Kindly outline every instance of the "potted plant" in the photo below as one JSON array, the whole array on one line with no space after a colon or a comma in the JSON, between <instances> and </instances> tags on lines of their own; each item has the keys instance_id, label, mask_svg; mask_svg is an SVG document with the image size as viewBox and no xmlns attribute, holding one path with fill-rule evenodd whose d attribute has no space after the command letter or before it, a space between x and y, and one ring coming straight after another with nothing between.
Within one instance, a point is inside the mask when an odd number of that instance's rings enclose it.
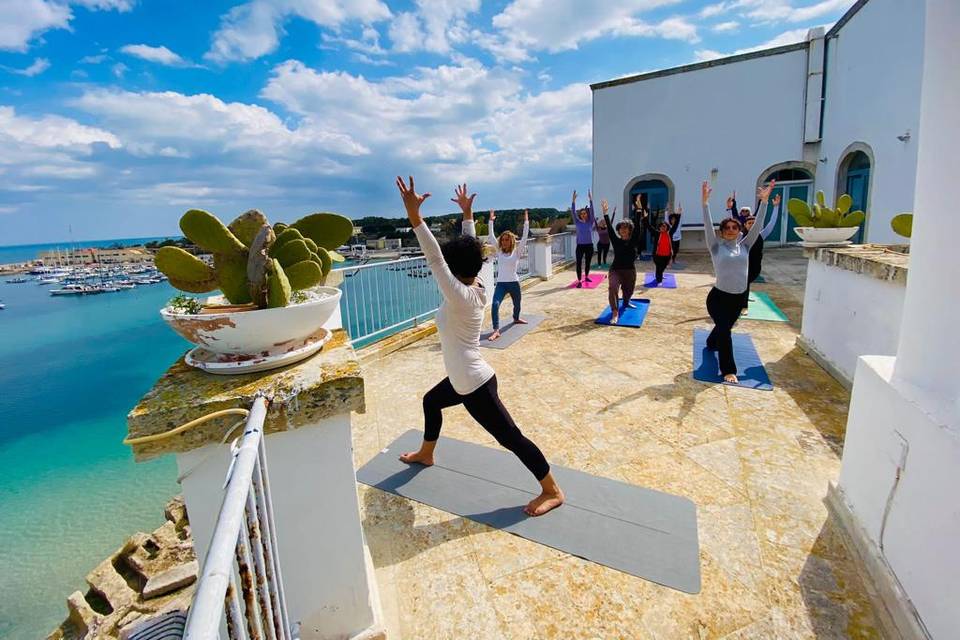
<instances>
[{"instance_id":1,"label":"potted plant","mask_svg":"<svg viewBox=\"0 0 960 640\"><path fill-rule=\"evenodd\" d=\"M908 212L895 215L891 222L891 227L895 233L906 238L911 238L912 234L913 213Z\"/></svg>"},{"instance_id":2,"label":"potted plant","mask_svg":"<svg viewBox=\"0 0 960 640\"><path fill-rule=\"evenodd\" d=\"M819 190L816 194L816 202L812 208L803 200L792 198L787 203L788 212L797 224L795 231L803 240L809 243L824 244L843 243L856 234L857 230L866 219L863 211L850 211L854 200L847 193L838 197L835 208L826 207L824 192Z\"/></svg>"},{"instance_id":3,"label":"potted plant","mask_svg":"<svg viewBox=\"0 0 960 640\"><path fill-rule=\"evenodd\" d=\"M206 211L191 209L182 216L179 226L187 239L213 256L211 265L179 247L162 247L155 256L156 267L167 276L171 285L186 293L207 293L219 289L221 294L202 301L180 295L161 310L161 317L181 336L211 354L229 356L234 361L268 358L307 346L305 342L318 333L337 308L341 294L339 289L325 285L334 263L345 260L333 250L347 241L352 233L352 220L336 214L318 213L307 216L290 225L279 223L271 225L261 211L249 210L227 225Z\"/></svg>"},{"instance_id":4,"label":"potted plant","mask_svg":"<svg viewBox=\"0 0 960 640\"><path fill-rule=\"evenodd\" d=\"M547 236L550 231L551 223L550 219L544 219L542 220L532 221L530 224L530 235L537 237Z\"/></svg>"}]
</instances>

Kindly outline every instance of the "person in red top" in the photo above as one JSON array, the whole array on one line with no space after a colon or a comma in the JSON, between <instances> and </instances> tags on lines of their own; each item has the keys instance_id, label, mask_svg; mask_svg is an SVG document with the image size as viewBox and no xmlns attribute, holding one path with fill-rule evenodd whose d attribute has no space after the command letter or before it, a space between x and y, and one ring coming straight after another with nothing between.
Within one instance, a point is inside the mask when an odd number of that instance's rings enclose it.
<instances>
[{"instance_id":1,"label":"person in red top","mask_svg":"<svg viewBox=\"0 0 960 640\"><path fill-rule=\"evenodd\" d=\"M653 252L653 259L656 269L656 281L658 284L662 283L664 271L673 257L673 253L672 236L676 229L677 221L673 229L670 228L666 221L662 221L659 225Z\"/></svg>"}]
</instances>

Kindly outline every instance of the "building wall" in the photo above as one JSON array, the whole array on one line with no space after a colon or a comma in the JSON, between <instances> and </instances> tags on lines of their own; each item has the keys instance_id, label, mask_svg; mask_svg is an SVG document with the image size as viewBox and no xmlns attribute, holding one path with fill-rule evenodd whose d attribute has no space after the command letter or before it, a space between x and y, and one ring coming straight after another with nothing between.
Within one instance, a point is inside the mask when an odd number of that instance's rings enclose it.
<instances>
[{"instance_id":1,"label":"building wall","mask_svg":"<svg viewBox=\"0 0 960 640\"><path fill-rule=\"evenodd\" d=\"M593 191L595 199L606 198L622 212L625 205L624 190L632 179L647 173L665 174L675 186L674 200L685 207L685 223L697 222L700 216L700 182L709 178L712 167L720 169L712 200L712 211L715 222L722 218L725 197L736 188L741 203L752 205L757 181L764 169L784 161L802 161L806 50L799 50L599 89L593 92Z\"/></svg>"},{"instance_id":2,"label":"building wall","mask_svg":"<svg viewBox=\"0 0 960 640\"><path fill-rule=\"evenodd\" d=\"M871 173L866 241L877 243L895 243L904 241L892 231L888 222L895 214L912 210L917 160L917 135L920 107L924 3L913 0L870 0L840 29L838 37L829 39L827 53L827 87L821 155L828 161L819 164L815 188L823 190L831 204L836 196L837 170L847 148L854 142L864 143L870 147L874 159ZM912 139L905 143L898 140L909 129Z\"/></svg>"}]
</instances>

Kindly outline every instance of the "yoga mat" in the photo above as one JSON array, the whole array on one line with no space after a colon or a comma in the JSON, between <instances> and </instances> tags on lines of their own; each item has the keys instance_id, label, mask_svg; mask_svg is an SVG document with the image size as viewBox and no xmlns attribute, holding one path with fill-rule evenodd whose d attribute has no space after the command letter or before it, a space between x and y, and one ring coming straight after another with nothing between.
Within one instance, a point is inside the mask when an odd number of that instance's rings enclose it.
<instances>
[{"instance_id":1,"label":"yoga mat","mask_svg":"<svg viewBox=\"0 0 960 640\"><path fill-rule=\"evenodd\" d=\"M773 386L749 335L744 333L733 333L733 345L734 357L738 368L737 375L740 386L753 389L764 390L772 390ZM700 381L714 383L724 383L719 371L719 365L717 353L706 348L706 339L709 334L709 330L699 329L694 329L693 352L693 361L694 365L693 378Z\"/></svg>"},{"instance_id":2,"label":"yoga mat","mask_svg":"<svg viewBox=\"0 0 960 640\"><path fill-rule=\"evenodd\" d=\"M781 322L787 322L788 318L777 306L767 294L763 292L751 292L748 307L748 312L741 319L768 321Z\"/></svg>"},{"instance_id":3,"label":"yoga mat","mask_svg":"<svg viewBox=\"0 0 960 640\"><path fill-rule=\"evenodd\" d=\"M582 288L589 289L595 289L606 279L606 275L591 274L583 283ZM577 288L577 281L575 280L566 288Z\"/></svg>"},{"instance_id":4,"label":"yoga mat","mask_svg":"<svg viewBox=\"0 0 960 640\"><path fill-rule=\"evenodd\" d=\"M508 324L501 326L501 337L495 341L491 342L486 338L494 332L491 331L481 334L480 345L482 347L497 349L505 349L515 343L534 329L545 320L545 316L541 315L531 315L521 314L522 319L527 320L528 324L516 324L512 321Z\"/></svg>"},{"instance_id":5,"label":"yoga mat","mask_svg":"<svg viewBox=\"0 0 960 640\"><path fill-rule=\"evenodd\" d=\"M758 275L754 282L759 283L765 283L766 281L763 275Z\"/></svg>"},{"instance_id":6,"label":"yoga mat","mask_svg":"<svg viewBox=\"0 0 960 640\"><path fill-rule=\"evenodd\" d=\"M622 299L617 301L620 306L620 313L617 325L611 325L612 311L608 305L604 310L595 321L596 324L612 326L622 326L636 328L640 328L642 325L648 310L650 302L650 299L634 298L630 301L637 306L634 308L624 308Z\"/></svg>"},{"instance_id":7,"label":"yoga mat","mask_svg":"<svg viewBox=\"0 0 960 640\"><path fill-rule=\"evenodd\" d=\"M677 283L674 274L670 273L664 273L663 279L662 283L658 284L656 282L655 273L645 273L642 286L646 288L666 288L673 289L677 288Z\"/></svg>"},{"instance_id":8,"label":"yoga mat","mask_svg":"<svg viewBox=\"0 0 960 640\"><path fill-rule=\"evenodd\" d=\"M440 440L435 466L408 465L398 460L399 454L419 449L423 433L413 429L404 434L357 471L357 481L487 525L588 560L686 593L697 594L701 588L696 511L696 505L688 499L556 466L550 468L566 496L566 504L540 517L528 517L521 509L541 491L537 481L512 453L448 438Z\"/></svg>"}]
</instances>

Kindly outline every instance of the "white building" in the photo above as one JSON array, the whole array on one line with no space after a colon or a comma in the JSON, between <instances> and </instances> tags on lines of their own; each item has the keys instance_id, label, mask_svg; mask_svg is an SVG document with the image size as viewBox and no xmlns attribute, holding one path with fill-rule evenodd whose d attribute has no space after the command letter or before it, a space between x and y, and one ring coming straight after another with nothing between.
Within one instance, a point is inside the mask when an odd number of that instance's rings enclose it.
<instances>
[{"instance_id":1,"label":"white building","mask_svg":"<svg viewBox=\"0 0 960 640\"><path fill-rule=\"evenodd\" d=\"M890 227L890 218L913 207L916 170L924 21L923 3L912 0L858 0L830 31L811 29L805 42L593 84L593 192L627 210L636 195L643 194L655 212L669 202L686 206L685 225L699 221L699 184L715 170L713 218L720 219L727 194L737 189L738 204L754 206L756 186L775 177L788 198L812 199L816 190L823 190L830 205L842 192L851 194L856 208L868 212L865 227L857 240L881 243L904 242ZM767 243L777 244L799 240L791 230L794 223L785 214ZM684 237L686 242L697 241L696 234Z\"/></svg>"}]
</instances>

